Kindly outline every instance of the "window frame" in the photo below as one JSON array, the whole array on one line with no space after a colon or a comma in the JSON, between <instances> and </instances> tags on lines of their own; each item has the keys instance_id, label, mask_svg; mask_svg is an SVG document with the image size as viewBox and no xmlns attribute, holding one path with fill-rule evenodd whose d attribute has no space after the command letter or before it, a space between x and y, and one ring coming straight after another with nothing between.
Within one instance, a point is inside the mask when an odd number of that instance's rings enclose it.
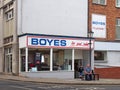
<instances>
[{"instance_id":1,"label":"window frame","mask_svg":"<svg viewBox=\"0 0 120 90\"><path fill-rule=\"evenodd\" d=\"M13 19L14 15L14 12L12 8L11 10L10 10L6 12L5 13L6 17L6 21L8 21L12 19Z\"/></svg>"},{"instance_id":2,"label":"window frame","mask_svg":"<svg viewBox=\"0 0 120 90\"><path fill-rule=\"evenodd\" d=\"M115 24L116 28L116 35L115 33L116 40L120 40L119 36L118 38L119 34L117 37L117 30L118 32L117 27L120 27L120 18L116 18L116 26ZM118 22L118 20L119 20L119 21ZM119 31L120 33L120 30Z\"/></svg>"},{"instance_id":3,"label":"window frame","mask_svg":"<svg viewBox=\"0 0 120 90\"><path fill-rule=\"evenodd\" d=\"M116 0L115 4L116 2L116 7L119 8L120 8L120 0Z\"/></svg>"},{"instance_id":4,"label":"window frame","mask_svg":"<svg viewBox=\"0 0 120 90\"><path fill-rule=\"evenodd\" d=\"M94 4L105 5L107 4L107 0L104 0L105 3L104 4L100 2L102 1L100 0L92 0L93 5Z\"/></svg>"},{"instance_id":5,"label":"window frame","mask_svg":"<svg viewBox=\"0 0 120 90\"><path fill-rule=\"evenodd\" d=\"M96 51L98 50L94 51L94 61L97 62L107 62L107 51ZM95 59L95 55L97 52L102 54L103 55L103 59Z\"/></svg>"}]
</instances>

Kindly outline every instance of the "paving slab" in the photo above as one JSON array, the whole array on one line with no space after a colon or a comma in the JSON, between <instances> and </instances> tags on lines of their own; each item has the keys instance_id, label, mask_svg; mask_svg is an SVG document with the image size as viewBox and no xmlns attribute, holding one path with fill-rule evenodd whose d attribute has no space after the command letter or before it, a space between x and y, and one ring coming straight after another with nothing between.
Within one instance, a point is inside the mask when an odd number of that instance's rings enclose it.
<instances>
[{"instance_id":1,"label":"paving slab","mask_svg":"<svg viewBox=\"0 0 120 90\"><path fill-rule=\"evenodd\" d=\"M87 81L78 79L65 79L51 78L32 78L20 76L8 75L2 75L4 74L0 75L0 79L15 80L20 81L33 82L40 83L55 84L62 84L77 85L120 85L120 79L103 79L91 81Z\"/></svg>"}]
</instances>

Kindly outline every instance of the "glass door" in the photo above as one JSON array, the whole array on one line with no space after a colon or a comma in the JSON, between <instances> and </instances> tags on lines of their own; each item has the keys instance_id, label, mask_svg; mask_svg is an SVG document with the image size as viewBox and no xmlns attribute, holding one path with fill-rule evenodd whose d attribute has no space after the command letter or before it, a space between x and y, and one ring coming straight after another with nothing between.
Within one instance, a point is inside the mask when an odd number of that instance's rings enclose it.
<instances>
[{"instance_id":1,"label":"glass door","mask_svg":"<svg viewBox=\"0 0 120 90\"><path fill-rule=\"evenodd\" d=\"M12 72L12 54L10 55L6 55L5 60L5 68L6 66L5 72L10 73Z\"/></svg>"},{"instance_id":2,"label":"glass door","mask_svg":"<svg viewBox=\"0 0 120 90\"><path fill-rule=\"evenodd\" d=\"M12 47L7 47L9 48L5 48L5 62L4 66L5 64L5 69L4 69L6 73L11 73L12 71Z\"/></svg>"},{"instance_id":3,"label":"glass door","mask_svg":"<svg viewBox=\"0 0 120 90\"><path fill-rule=\"evenodd\" d=\"M7 72L12 72L12 55L13 54L9 55L9 71Z\"/></svg>"}]
</instances>

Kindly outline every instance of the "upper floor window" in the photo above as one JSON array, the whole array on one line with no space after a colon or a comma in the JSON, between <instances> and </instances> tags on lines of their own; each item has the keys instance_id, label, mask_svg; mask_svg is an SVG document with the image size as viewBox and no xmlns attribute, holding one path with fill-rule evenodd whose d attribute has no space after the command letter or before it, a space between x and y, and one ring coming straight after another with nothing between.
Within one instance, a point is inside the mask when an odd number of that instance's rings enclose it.
<instances>
[{"instance_id":1,"label":"upper floor window","mask_svg":"<svg viewBox=\"0 0 120 90\"><path fill-rule=\"evenodd\" d=\"M120 7L120 0L116 0L116 7Z\"/></svg>"},{"instance_id":2,"label":"upper floor window","mask_svg":"<svg viewBox=\"0 0 120 90\"><path fill-rule=\"evenodd\" d=\"M5 15L4 14L6 21L13 19L14 15L13 2L10 3L3 8L3 11Z\"/></svg>"},{"instance_id":3,"label":"upper floor window","mask_svg":"<svg viewBox=\"0 0 120 90\"><path fill-rule=\"evenodd\" d=\"M11 54L12 52L12 48L10 46L9 48L5 48L5 54Z\"/></svg>"},{"instance_id":4,"label":"upper floor window","mask_svg":"<svg viewBox=\"0 0 120 90\"><path fill-rule=\"evenodd\" d=\"M106 0L92 0L93 3L97 4L106 5Z\"/></svg>"},{"instance_id":5,"label":"upper floor window","mask_svg":"<svg viewBox=\"0 0 120 90\"><path fill-rule=\"evenodd\" d=\"M117 18L116 21L116 39L120 39L120 18Z\"/></svg>"},{"instance_id":6,"label":"upper floor window","mask_svg":"<svg viewBox=\"0 0 120 90\"><path fill-rule=\"evenodd\" d=\"M13 9L7 12L6 13L6 20L9 20L13 18Z\"/></svg>"},{"instance_id":7,"label":"upper floor window","mask_svg":"<svg viewBox=\"0 0 120 90\"><path fill-rule=\"evenodd\" d=\"M4 44L7 44L13 42L13 36L11 36L4 39Z\"/></svg>"}]
</instances>

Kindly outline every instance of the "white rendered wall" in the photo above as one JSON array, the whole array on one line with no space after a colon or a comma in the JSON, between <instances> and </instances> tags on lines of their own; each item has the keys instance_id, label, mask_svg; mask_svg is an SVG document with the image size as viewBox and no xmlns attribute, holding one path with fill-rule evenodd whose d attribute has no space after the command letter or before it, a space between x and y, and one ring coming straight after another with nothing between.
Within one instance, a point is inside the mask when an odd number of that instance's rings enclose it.
<instances>
[{"instance_id":1,"label":"white rendered wall","mask_svg":"<svg viewBox=\"0 0 120 90\"><path fill-rule=\"evenodd\" d=\"M28 72L30 73L24 72L20 72L20 75L23 76L35 78L33 77L37 78L35 77L42 78L54 78L67 79L74 79L74 72L72 71L56 71L52 72L48 71L43 72L45 71L41 72L43 71L39 72Z\"/></svg>"},{"instance_id":2,"label":"white rendered wall","mask_svg":"<svg viewBox=\"0 0 120 90\"><path fill-rule=\"evenodd\" d=\"M108 53L107 51L108 61L109 59L108 64L110 66L119 66L120 68L120 51L118 52L113 51L109 51Z\"/></svg>"},{"instance_id":3,"label":"white rendered wall","mask_svg":"<svg viewBox=\"0 0 120 90\"><path fill-rule=\"evenodd\" d=\"M110 50L115 51L120 51L120 43L116 42L98 42L96 41L95 43L94 50L101 50L103 51L108 50L106 51Z\"/></svg>"},{"instance_id":4,"label":"white rendered wall","mask_svg":"<svg viewBox=\"0 0 120 90\"><path fill-rule=\"evenodd\" d=\"M23 48L27 47L27 37L25 36L21 37L19 37L19 48Z\"/></svg>"},{"instance_id":5,"label":"white rendered wall","mask_svg":"<svg viewBox=\"0 0 120 90\"><path fill-rule=\"evenodd\" d=\"M87 24L88 10L88 0L18 0L18 34L27 33L47 34L52 35L60 35L75 36L86 37L87 35Z\"/></svg>"},{"instance_id":6,"label":"white rendered wall","mask_svg":"<svg viewBox=\"0 0 120 90\"><path fill-rule=\"evenodd\" d=\"M95 65L105 66L109 66L107 67L112 66L120 66L120 43L116 42L95 42L95 46L94 50L102 51L106 51L107 53L107 57L106 55L107 59L106 62L102 62L104 63L100 62L102 63L97 63L96 61Z\"/></svg>"}]
</instances>

